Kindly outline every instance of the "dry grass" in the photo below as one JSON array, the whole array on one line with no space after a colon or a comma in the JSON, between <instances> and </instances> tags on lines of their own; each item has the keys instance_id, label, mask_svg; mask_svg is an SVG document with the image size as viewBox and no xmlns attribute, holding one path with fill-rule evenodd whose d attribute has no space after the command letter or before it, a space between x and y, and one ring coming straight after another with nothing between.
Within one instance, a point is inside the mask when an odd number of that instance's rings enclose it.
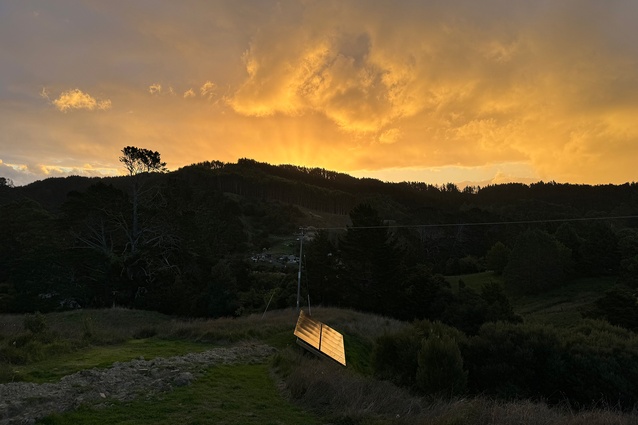
<instances>
[{"instance_id":1,"label":"dry grass","mask_svg":"<svg viewBox=\"0 0 638 425\"><path fill-rule=\"evenodd\" d=\"M163 336L185 338L198 341L217 342L232 342L249 339L255 339L264 340L280 347L287 345L294 342L293 332L298 316L296 309L271 310L265 314L254 314L238 318L175 320L160 329L158 334ZM383 333L394 332L410 325L396 320L344 309L316 307L311 309L312 316L344 334L365 339L371 342Z\"/></svg>"},{"instance_id":2,"label":"dry grass","mask_svg":"<svg viewBox=\"0 0 638 425\"><path fill-rule=\"evenodd\" d=\"M305 353L295 345L292 331L298 317L294 309L280 310L238 318L210 319L177 319L151 312L120 309L84 310L46 315L46 322L49 329L67 339L82 339L89 333L97 342L105 343L131 339L137 335L151 333L161 338L220 343L247 340L263 340L281 349L273 362L273 368L280 377L290 398L304 408L322 416L333 423L350 424L398 424L403 425L422 424L445 425L457 424L500 425L544 424L551 425L638 425L638 411L624 413L608 407L589 411L579 411L564 407L549 407L545 404L528 401L507 402L481 397L464 398L451 400L423 398L387 382L380 381L353 370L352 362L345 368ZM361 358L367 355L368 343L384 333L395 332L409 325L395 320L348 310L329 308L312 308L312 316L352 338L364 342L354 349ZM12 315L0 315L0 340L24 332L24 316Z\"/></svg>"},{"instance_id":3,"label":"dry grass","mask_svg":"<svg viewBox=\"0 0 638 425\"><path fill-rule=\"evenodd\" d=\"M292 399L301 404L305 408L333 420L340 420L346 424L345 417L352 423L399 424L411 425L424 424L440 425L459 424L494 425L633 425L638 424L638 412L623 413L612 409L603 409L591 411L574 411L563 408L550 408L546 404L528 401L506 402L479 397L448 400L422 398L392 384L357 375L333 365L319 360L302 358L285 380Z\"/></svg>"},{"instance_id":4,"label":"dry grass","mask_svg":"<svg viewBox=\"0 0 638 425\"><path fill-rule=\"evenodd\" d=\"M325 308L321 307L312 309L313 317L327 324L343 333L371 339L375 339L385 333L394 333L409 326L409 323L386 317L348 310L333 308Z\"/></svg>"},{"instance_id":5,"label":"dry grass","mask_svg":"<svg viewBox=\"0 0 638 425\"><path fill-rule=\"evenodd\" d=\"M7 337L14 336L24 331L24 315L16 315L4 314L0 316L0 337Z\"/></svg>"},{"instance_id":6,"label":"dry grass","mask_svg":"<svg viewBox=\"0 0 638 425\"><path fill-rule=\"evenodd\" d=\"M94 310L77 310L45 315L48 329L69 339L81 339L89 334L106 342L111 338L115 342L130 339L141 333L147 333L166 338L184 338L192 340L231 342L248 339L267 339L281 333L291 334L299 315L295 309L277 310L235 318L201 319L175 318L154 312L117 308ZM373 339L386 332L394 332L408 325L404 322L354 311L331 308L313 307L311 311L314 317L345 334ZM0 315L0 336L6 337L24 333L24 315L5 315Z\"/></svg>"},{"instance_id":7,"label":"dry grass","mask_svg":"<svg viewBox=\"0 0 638 425\"><path fill-rule=\"evenodd\" d=\"M290 398L305 408L332 419L345 417L358 420L374 418L388 420L412 415L422 410L421 400L404 390L389 383L380 381L352 372L334 363L303 354L301 351L290 348L281 352L274 362L276 370L282 373Z\"/></svg>"},{"instance_id":8,"label":"dry grass","mask_svg":"<svg viewBox=\"0 0 638 425\"><path fill-rule=\"evenodd\" d=\"M581 411L564 406L550 407L544 403L528 401L507 402L483 397L448 399L422 397L389 383L365 376L326 360L318 359L295 348L291 347L281 351L274 361L274 370L281 376L291 399L303 407L320 415L335 423L362 424L389 424L412 425L422 424L443 425L462 424L499 425L638 425L638 411L623 412L610 408Z\"/></svg>"}]
</instances>

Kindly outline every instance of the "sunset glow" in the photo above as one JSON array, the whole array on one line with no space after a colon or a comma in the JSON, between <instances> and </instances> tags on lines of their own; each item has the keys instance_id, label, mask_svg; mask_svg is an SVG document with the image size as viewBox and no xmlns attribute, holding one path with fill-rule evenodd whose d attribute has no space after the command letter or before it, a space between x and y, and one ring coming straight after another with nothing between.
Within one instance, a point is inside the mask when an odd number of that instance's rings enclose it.
<instances>
[{"instance_id":1,"label":"sunset glow","mask_svg":"<svg viewBox=\"0 0 638 425\"><path fill-rule=\"evenodd\" d=\"M638 2L623 0L513 1L509 0L395 1L367 0L159 1L110 2L87 0L0 1L0 175L22 184L53 176L122 174L118 151L128 144L159 151L170 169L207 160L234 162L243 157L274 164L297 164L387 180L469 184L546 181L599 184L637 181L638 145Z\"/></svg>"}]
</instances>

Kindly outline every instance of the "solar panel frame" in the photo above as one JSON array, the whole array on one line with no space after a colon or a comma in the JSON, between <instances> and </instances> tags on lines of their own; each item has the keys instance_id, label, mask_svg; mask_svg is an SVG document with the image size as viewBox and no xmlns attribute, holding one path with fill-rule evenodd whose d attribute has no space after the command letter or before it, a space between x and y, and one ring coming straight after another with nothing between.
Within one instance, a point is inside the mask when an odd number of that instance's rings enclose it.
<instances>
[{"instance_id":1,"label":"solar panel frame","mask_svg":"<svg viewBox=\"0 0 638 425\"><path fill-rule=\"evenodd\" d=\"M343 335L327 325L313 319L302 310L301 310L294 333L297 338L298 344L317 355L321 355L329 358L346 367L346 359L344 346Z\"/></svg>"}]
</instances>

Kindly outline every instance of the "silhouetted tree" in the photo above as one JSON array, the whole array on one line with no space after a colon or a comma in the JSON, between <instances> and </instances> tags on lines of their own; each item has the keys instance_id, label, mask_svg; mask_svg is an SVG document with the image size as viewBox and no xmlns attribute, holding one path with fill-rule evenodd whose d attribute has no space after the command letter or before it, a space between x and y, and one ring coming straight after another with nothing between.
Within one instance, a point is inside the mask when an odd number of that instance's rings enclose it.
<instances>
[{"instance_id":1,"label":"silhouetted tree","mask_svg":"<svg viewBox=\"0 0 638 425\"><path fill-rule=\"evenodd\" d=\"M527 230L519 235L510 253L509 261L503 273L507 284L516 290L523 293L538 293L556 287L565 282L571 267L571 251L547 233L539 230Z\"/></svg>"},{"instance_id":2,"label":"silhouetted tree","mask_svg":"<svg viewBox=\"0 0 638 425\"><path fill-rule=\"evenodd\" d=\"M10 312L48 311L56 308L61 299L66 295L66 286L70 274L63 261L66 250L66 242L55 217L38 203L28 199L18 201L0 206L0 289L3 294L0 298Z\"/></svg>"},{"instance_id":3,"label":"silhouetted tree","mask_svg":"<svg viewBox=\"0 0 638 425\"><path fill-rule=\"evenodd\" d=\"M634 229L623 229L618 236L618 244L621 257L619 278L619 282L633 288L638 288L638 230Z\"/></svg>"},{"instance_id":4,"label":"silhouetted tree","mask_svg":"<svg viewBox=\"0 0 638 425\"><path fill-rule=\"evenodd\" d=\"M342 293L339 283L338 275L337 250L327 230L320 230L307 247L304 243L305 255L305 274L308 280L312 295L316 303L327 305L338 306L343 304Z\"/></svg>"},{"instance_id":5,"label":"silhouetted tree","mask_svg":"<svg viewBox=\"0 0 638 425\"><path fill-rule=\"evenodd\" d=\"M123 156L119 158L133 179L132 192L133 213L132 218L132 227L129 235L131 252L136 253L141 233L139 225L139 216L138 212L140 199L141 184L138 176L143 173L154 172L166 172L166 163L161 161L159 152L131 146L128 146L122 149Z\"/></svg>"},{"instance_id":6,"label":"silhouetted tree","mask_svg":"<svg viewBox=\"0 0 638 425\"><path fill-rule=\"evenodd\" d=\"M584 317L603 319L615 326L620 326L633 331L638 331L638 295L636 291L624 285L617 285L612 288L608 289L603 297L599 299L583 313Z\"/></svg>"},{"instance_id":7,"label":"silhouetted tree","mask_svg":"<svg viewBox=\"0 0 638 425\"><path fill-rule=\"evenodd\" d=\"M128 146L122 149L122 155L119 159L124 165L131 176L137 175L146 172L163 172L167 171L166 162L162 162L159 152L147 149Z\"/></svg>"},{"instance_id":8,"label":"silhouetted tree","mask_svg":"<svg viewBox=\"0 0 638 425\"><path fill-rule=\"evenodd\" d=\"M441 320L445 311L449 308L455 298L449 283L440 275L433 275L429 267L421 264L416 266L408 273L401 286L400 293L405 299L403 304L392 314L396 317L406 320L418 319Z\"/></svg>"},{"instance_id":9,"label":"silhouetted tree","mask_svg":"<svg viewBox=\"0 0 638 425\"><path fill-rule=\"evenodd\" d=\"M96 307L107 307L113 304L115 294L126 290L126 286L122 282L122 272L125 266L128 238L125 230L128 222L126 218L128 207L125 193L111 185L99 182L81 193L74 191L69 194L63 206L64 220L67 230L72 238L73 248L68 255L69 261L73 263L75 279L83 288L83 293L77 295L81 298L81 304Z\"/></svg>"},{"instance_id":10,"label":"silhouetted tree","mask_svg":"<svg viewBox=\"0 0 638 425\"><path fill-rule=\"evenodd\" d=\"M344 293L349 305L358 308L379 313L387 314L400 308L397 288L400 281L399 270L399 252L390 239L387 228L379 217L378 212L368 204L360 204L351 211L350 216L353 223L339 244L343 271L340 276Z\"/></svg>"},{"instance_id":11,"label":"silhouetted tree","mask_svg":"<svg viewBox=\"0 0 638 425\"><path fill-rule=\"evenodd\" d=\"M493 271L497 275L501 275L507 265L509 258L509 251L505 245L502 242L498 242L492 246L486 255L486 261L488 269Z\"/></svg>"}]
</instances>

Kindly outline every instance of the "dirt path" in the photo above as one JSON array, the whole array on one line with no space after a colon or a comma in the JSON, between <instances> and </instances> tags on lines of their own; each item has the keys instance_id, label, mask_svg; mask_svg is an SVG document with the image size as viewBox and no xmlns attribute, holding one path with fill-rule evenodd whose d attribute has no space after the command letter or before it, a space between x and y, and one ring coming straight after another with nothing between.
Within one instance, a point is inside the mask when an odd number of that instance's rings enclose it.
<instances>
[{"instance_id":1,"label":"dirt path","mask_svg":"<svg viewBox=\"0 0 638 425\"><path fill-rule=\"evenodd\" d=\"M32 424L38 419L55 412L62 412L74 409L83 404L98 405L114 400L125 401L131 400L141 395L150 396L159 392L169 391L174 387L188 385L208 367L217 364L261 363L274 353L275 349L269 346L258 344L247 344L234 347L219 348L199 353L192 353L182 356L149 360L135 360L123 363L117 362L107 369L94 369L84 370L64 377L57 383L36 384L23 382L0 384L0 425Z\"/></svg>"}]
</instances>

